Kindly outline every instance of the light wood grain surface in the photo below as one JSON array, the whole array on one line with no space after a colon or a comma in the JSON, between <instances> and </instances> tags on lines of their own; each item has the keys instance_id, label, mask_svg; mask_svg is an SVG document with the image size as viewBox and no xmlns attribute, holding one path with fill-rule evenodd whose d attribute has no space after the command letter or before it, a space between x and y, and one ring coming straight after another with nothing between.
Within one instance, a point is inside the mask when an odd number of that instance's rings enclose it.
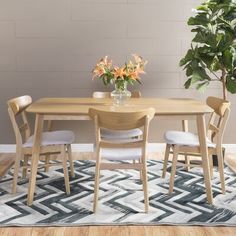
<instances>
[{"instance_id":1,"label":"light wood grain surface","mask_svg":"<svg viewBox=\"0 0 236 236\"><path fill-rule=\"evenodd\" d=\"M14 163L15 157L15 155L9 154L0 154L0 177L5 175L10 168Z\"/></svg>"},{"instance_id":2,"label":"light wood grain surface","mask_svg":"<svg viewBox=\"0 0 236 236\"><path fill-rule=\"evenodd\" d=\"M151 98L132 98L123 106L116 106L112 105L112 99L108 98L43 98L38 100L31 105L27 108L27 112L33 113L44 114L77 115L87 115L89 108L93 107L93 108L105 110L110 111L128 111L132 110L145 109L148 107L153 107L156 111L156 115L179 115L204 114L212 112L212 109L205 104L199 101L188 99L173 99Z\"/></svg>"},{"instance_id":3,"label":"light wood grain surface","mask_svg":"<svg viewBox=\"0 0 236 236\"><path fill-rule=\"evenodd\" d=\"M87 227L39 227L19 227L21 228L16 227L0 228L0 235L3 236L65 236L158 236L156 235L165 236L235 236L236 232L236 227L211 227L189 226L89 226Z\"/></svg>"},{"instance_id":4,"label":"light wood grain surface","mask_svg":"<svg viewBox=\"0 0 236 236\"><path fill-rule=\"evenodd\" d=\"M204 178L206 187L207 199L211 205L213 201L209 170L210 170L209 166L208 153L206 148L205 114L211 113L213 110L204 103L190 99L181 99L145 98L131 98L124 106L114 106L110 98L42 98L32 104L27 108L27 112L36 114L34 137L33 153L32 156L33 161L31 166L30 179L28 191L28 198L27 203L30 207L33 203L35 187L36 174L38 165L39 153L39 145L41 138L42 129L44 120L65 119L77 120L86 119L90 119L88 114L89 108L96 108L104 111L123 112L137 111L146 109L151 107L155 109L155 115L160 117L164 116L186 120L187 115L189 119L193 118L197 120L197 125L201 152L203 160Z\"/></svg>"}]
</instances>

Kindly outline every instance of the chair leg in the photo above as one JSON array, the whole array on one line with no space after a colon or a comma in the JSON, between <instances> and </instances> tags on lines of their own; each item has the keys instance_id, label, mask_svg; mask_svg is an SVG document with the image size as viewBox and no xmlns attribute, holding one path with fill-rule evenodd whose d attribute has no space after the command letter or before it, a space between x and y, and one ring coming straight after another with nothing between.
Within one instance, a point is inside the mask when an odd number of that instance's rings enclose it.
<instances>
[{"instance_id":1,"label":"chair leg","mask_svg":"<svg viewBox=\"0 0 236 236\"><path fill-rule=\"evenodd\" d=\"M189 172L190 168L190 157L186 154L183 156L185 157L186 171Z\"/></svg>"},{"instance_id":2,"label":"chair leg","mask_svg":"<svg viewBox=\"0 0 236 236\"><path fill-rule=\"evenodd\" d=\"M50 156L50 154L46 154L45 157L45 167L44 168L45 172L48 172L49 170Z\"/></svg>"},{"instance_id":3,"label":"chair leg","mask_svg":"<svg viewBox=\"0 0 236 236\"><path fill-rule=\"evenodd\" d=\"M149 203L148 188L148 182L147 169L146 162L143 163L142 176L143 187L144 195L145 211L145 213L148 213L149 207Z\"/></svg>"},{"instance_id":4,"label":"chair leg","mask_svg":"<svg viewBox=\"0 0 236 236\"><path fill-rule=\"evenodd\" d=\"M95 172L95 179L94 192L94 196L93 211L95 214L97 211L98 200L99 188L100 172L100 164L101 160L100 155L100 151L97 151L97 158Z\"/></svg>"},{"instance_id":5,"label":"chair leg","mask_svg":"<svg viewBox=\"0 0 236 236\"><path fill-rule=\"evenodd\" d=\"M70 174L73 179L75 176L74 169L74 165L72 156L71 145L67 145L68 157L70 164Z\"/></svg>"},{"instance_id":6,"label":"chair leg","mask_svg":"<svg viewBox=\"0 0 236 236\"><path fill-rule=\"evenodd\" d=\"M22 174L22 179L25 179L27 175L28 163L28 156L24 155L23 167Z\"/></svg>"},{"instance_id":7,"label":"chair leg","mask_svg":"<svg viewBox=\"0 0 236 236\"><path fill-rule=\"evenodd\" d=\"M222 152L222 148L220 147L218 148L217 149L217 154L218 164L218 168L220 176L221 184L222 193L225 194L225 184L224 169L224 164Z\"/></svg>"},{"instance_id":8,"label":"chair leg","mask_svg":"<svg viewBox=\"0 0 236 236\"><path fill-rule=\"evenodd\" d=\"M174 180L176 172L176 168L178 156L178 146L174 145L173 152L173 158L172 163L171 174L170 179L169 190L169 194L172 194L174 186Z\"/></svg>"},{"instance_id":9,"label":"chair leg","mask_svg":"<svg viewBox=\"0 0 236 236\"><path fill-rule=\"evenodd\" d=\"M65 182L65 186L67 195L71 194L70 193L70 188L69 177L68 173L67 160L66 149L66 145L63 145L61 149L62 160L63 164L64 178Z\"/></svg>"},{"instance_id":10,"label":"chair leg","mask_svg":"<svg viewBox=\"0 0 236 236\"><path fill-rule=\"evenodd\" d=\"M16 192L17 184L19 169L20 165L20 161L22 157L22 150L20 146L19 148L18 144L16 150L16 155L14 169L14 175L13 179L12 192L14 195Z\"/></svg>"},{"instance_id":11,"label":"chair leg","mask_svg":"<svg viewBox=\"0 0 236 236\"><path fill-rule=\"evenodd\" d=\"M165 156L163 166L162 178L165 178L166 174L168 161L169 157L170 149L171 145L170 144L166 144Z\"/></svg>"},{"instance_id":12,"label":"chair leg","mask_svg":"<svg viewBox=\"0 0 236 236\"><path fill-rule=\"evenodd\" d=\"M143 181L143 177L142 170L141 168L139 172L140 172L140 180ZM142 160L140 159L138 161L140 165L142 162ZM134 162L134 164L135 164L135 163Z\"/></svg>"},{"instance_id":13,"label":"chair leg","mask_svg":"<svg viewBox=\"0 0 236 236\"><path fill-rule=\"evenodd\" d=\"M213 159L212 155L209 155L209 159L210 171L211 179L213 179L214 175L213 177L214 173L213 175L214 171L213 163Z\"/></svg>"}]
</instances>

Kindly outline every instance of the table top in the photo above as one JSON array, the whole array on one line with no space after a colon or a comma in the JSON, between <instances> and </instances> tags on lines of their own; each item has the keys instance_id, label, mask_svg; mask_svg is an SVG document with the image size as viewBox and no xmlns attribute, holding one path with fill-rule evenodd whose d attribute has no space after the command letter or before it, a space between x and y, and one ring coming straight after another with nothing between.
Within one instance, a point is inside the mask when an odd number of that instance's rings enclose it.
<instances>
[{"instance_id":1,"label":"table top","mask_svg":"<svg viewBox=\"0 0 236 236\"><path fill-rule=\"evenodd\" d=\"M125 112L141 110L152 107L156 110L156 115L193 115L211 113L212 109L203 102L191 99L169 98L131 98L125 105L117 106L113 105L111 98L41 98L33 103L28 107L26 111L30 113L35 113L45 115L88 115L89 108L93 108L106 110L111 111L123 111Z\"/></svg>"}]
</instances>

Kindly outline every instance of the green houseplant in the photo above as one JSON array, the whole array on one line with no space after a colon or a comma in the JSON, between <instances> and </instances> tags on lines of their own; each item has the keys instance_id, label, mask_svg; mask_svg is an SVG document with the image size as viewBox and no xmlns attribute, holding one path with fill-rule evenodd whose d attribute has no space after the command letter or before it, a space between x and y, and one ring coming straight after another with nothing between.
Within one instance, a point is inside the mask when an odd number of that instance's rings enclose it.
<instances>
[{"instance_id":1,"label":"green houseplant","mask_svg":"<svg viewBox=\"0 0 236 236\"><path fill-rule=\"evenodd\" d=\"M196 10L195 16L189 18L188 25L193 27L191 31L195 33L195 35L192 41L191 47L188 51L185 56L180 62L180 66L183 66L188 78L184 85L187 90L191 86L195 86L199 90L204 91L209 84L213 81L219 81L222 85L223 98L227 100L227 92L236 93L236 0L208 0L201 4Z\"/></svg>"}]
</instances>

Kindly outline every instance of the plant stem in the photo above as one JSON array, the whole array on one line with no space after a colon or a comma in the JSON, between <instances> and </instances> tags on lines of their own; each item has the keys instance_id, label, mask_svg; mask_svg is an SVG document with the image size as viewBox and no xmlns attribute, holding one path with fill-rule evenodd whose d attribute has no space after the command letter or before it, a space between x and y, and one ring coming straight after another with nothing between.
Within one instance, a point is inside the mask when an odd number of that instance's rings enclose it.
<instances>
[{"instance_id":1,"label":"plant stem","mask_svg":"<svg viewBox=\"0 0 236 236\"><path fill-rule=\"evenodd\" d=\"M223 88L223 99L226 100L227 100L227 96L226 81L226 70L227 69L223 68L222 73L221 80Z\"/></svg>"},{"instance_id":2,"label":"plant stem","mask_svg":"<svg viewBox=\"0 0 236 236\"><path fill-rule=\"evenodd\" d=\"M202 64L204 67L205 68L208 70L209 70L209 72L213 74L217 79L219 81L221 78L213 71L209 68L208 68L206 64L202 62ZM216 80L215 79L215 81L216 81Z\"/></svg>"}]
</instances>

